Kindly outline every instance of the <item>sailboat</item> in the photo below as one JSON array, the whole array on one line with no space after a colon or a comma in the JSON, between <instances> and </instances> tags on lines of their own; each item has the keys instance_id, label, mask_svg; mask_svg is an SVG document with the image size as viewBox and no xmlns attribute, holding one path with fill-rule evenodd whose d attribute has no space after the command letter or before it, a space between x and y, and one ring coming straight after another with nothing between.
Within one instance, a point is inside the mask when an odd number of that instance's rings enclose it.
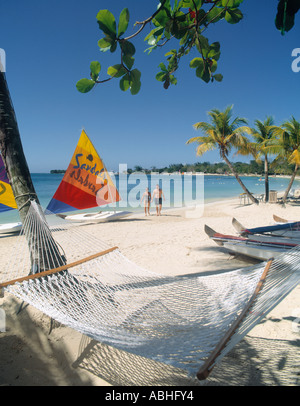
<instances>
[{"instance_id":1,"label":"sailboat","mask_svg":"<svg viewBox=\"0 0 300 406\"><path fill-rule=\"evenodd\" d=\"M2 157L0 156L0 213L3 212L15 209L17 209L17 205L15 200L11 186L9 182ZM15 233L20 231L22 226L22 222L14 222L10 223L0 224L0 233Z\"/></svg>"},{"instance_id":2,"label":"sailboat","mask_svg":"<svg viewBox=\"0 0 300 406\"><path fill-rule=\"evenodd\" d=\"M129 216L132 213L128 211L106 211L94 213L84 212L67 215L62 213L78 210L83 210L97 207L120 201L121 198L103 162L86 133L83 129L69 165L59 186L48 205L44 213L51 212L66 220L76 222L102 222L115 220Z\"/></svg>"}]
</instances>

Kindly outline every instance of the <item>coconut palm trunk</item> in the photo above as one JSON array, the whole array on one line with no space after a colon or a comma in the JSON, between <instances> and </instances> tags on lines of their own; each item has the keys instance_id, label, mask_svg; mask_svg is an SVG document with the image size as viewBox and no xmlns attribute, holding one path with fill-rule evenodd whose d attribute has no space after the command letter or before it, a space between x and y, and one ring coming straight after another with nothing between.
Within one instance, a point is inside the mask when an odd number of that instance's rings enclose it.
<instances>
[{"instance_id":1,"label":"coconut palm trunk","mask_svg":"<svg viewBox=\"0 0 300 406\"><path fill-rule=\"evenodd\" d=\"M269 176L268 171L269 173L268 164L268 158L266 154L265 156L264 164L265 180L265 202L268 202L269 200Z\"/></svg>"},{"instance_id":2,"label":"coconut palm trunk","mask_svg":"<svg viewBox=\"0 0 300 406\"><path fill-rule=\"evenodd\" d=\"M279 127L274 127L274 130L277 137L277 143L273 147L272 152L277 154L278 158L282 158L286 159L289 164L295 164L294 170L289 183L285 192L282 199L283 204L285 204L289 193L297 173L298 169L300 166L300 121L298 121L292 116L290 120L286 121Z\"/></svg>"},{"instance_id":3,"label":"coconut palm trunk","mask_svg":"<svg viewBox=\"0 0 300 406\"><path fill-rule=\"evenodd\" d=\"M23 149L15 113L4 73L0 71L0 149L4 163L17 205L22 223L23 223L30 207L30 200L32 199L39 203L34 187ZM40 259L43 255L32 254L41 251L39 243L33 235L26 235L29 247L38 248L30 250L32 267L31 272L38 272L46 270ZM56 262L51 265L54 268L63 264ZM51 251L53 254L56 249L59 253L58 247L54 246ZM57 258L54 254L52 257Z\"/></svg>"},{"instance_id":4,"label":"coconut palm trunk","mask_svg":"<svg viewBox=\"0 0 300 406\"><path fill-rule=\"evenodd\" d=\"M23 223L30 205L30 199L32 198L38 202L38 200L32 181L24 153L21 141L15 113L4 73L0 71L0 148L4 164L8 175L18 208L21 220Z\"/></svg>"},{"instance_id":5,"label":"coconut palm trunk","mask_svg":"<svg viewBox=\"0 0 300 406\"><path fill-rule=\"evenodd\" d=\"M284 205L286 203L287 197L293 184L295 178L299 167L296 163L293 174L292 175L286 190L285 189L285 193L284 193L282 201Z\"/></svg>"},{"instance_id":6,"label":"coconut palm trunk","mask_svg":"<svg viewBox=\"0 0 300 406\"><path fill-rule=\"evenodd\" d=\"M225 161L228 166L238 182L244 191L253 203L258 204L259 204L258 200L254 197L244 184L240 178L238 174L231 163L228 159L224 152L221 152L222 159Z\"/></svg>"}]
</instances>

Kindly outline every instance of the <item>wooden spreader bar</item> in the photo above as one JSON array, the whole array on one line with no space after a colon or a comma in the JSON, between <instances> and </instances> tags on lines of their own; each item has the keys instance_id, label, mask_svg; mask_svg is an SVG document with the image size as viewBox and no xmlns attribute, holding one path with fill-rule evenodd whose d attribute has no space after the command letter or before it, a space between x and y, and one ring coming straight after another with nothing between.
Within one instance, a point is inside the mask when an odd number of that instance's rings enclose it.
<instances>
[{"instance_id":1,"label":"wooden spreader bar","mask_svg":"<svg viewBox=\"0 0 300 406\"><path fill-rule=\"evenodd\" d=\"M0 289L4 288L11 285L25 281L36 279L37 279L41 277L54 274L71 268L99 257L107 254L119 248L116 246L92 255L88 257L79 260L50 270L34 274L31 274L25 277L21 277L10 281L5 282L0 284Z\"/></svg>"},{"instance_id":2,"label":"wooden spreader bar","mask_svg":"<svg viewBox=\"0 0 300 406\"><path fill-rule=\"evenodd\" d=\"M274 258L271 258L267 263L263 273L259 281L253 294L248 303L244 309L218 344L214 350L203 365L202 365L197 374L197 378L200 380L204 380L208 377L211 372L213 368L212 366L217 358L225 347L249 311L262 288Z\"/></svg>"}]
</instances>

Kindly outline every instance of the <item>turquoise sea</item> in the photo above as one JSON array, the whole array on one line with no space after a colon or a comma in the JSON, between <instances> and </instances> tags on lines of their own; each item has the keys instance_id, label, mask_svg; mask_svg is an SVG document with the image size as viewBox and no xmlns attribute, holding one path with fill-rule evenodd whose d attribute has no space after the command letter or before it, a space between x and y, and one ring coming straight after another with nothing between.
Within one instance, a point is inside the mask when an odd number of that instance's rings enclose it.
<instances>
[{"instance_id":1,"label":"turquoise sea","mask_svg":"<svg viewBox=\"0 0 300 406\"><path fill-rule=\"evenodd\" d=\"M243 191L234 176L202 175L169 175L165 174L157 175L132 174L130 175L116 175L113 179L123 199L112 207L117 209L135 211L143 211L143 203L141 206L141 197L146 187L153 191L157 183L162 187L165 197L163 204L163 208L189 206L206 202L216 201L239 196ZM36 192L39 198L41 204L45 209L63 178L63 174L32 173L32 178ZM255 194L259 194L264 193L264 179L256 176L240 177L249 190ZM283 191L287 186L290 178L270 177L270 190ZM19 221L18 210L11 210L0 214L0 223ZM300 181L295 181L292 188L300 188ZM110 206L102 206L100 210L112 210ZM100 209L98 208L88 210L92 212Z\"/></svg>"}]
</instances>

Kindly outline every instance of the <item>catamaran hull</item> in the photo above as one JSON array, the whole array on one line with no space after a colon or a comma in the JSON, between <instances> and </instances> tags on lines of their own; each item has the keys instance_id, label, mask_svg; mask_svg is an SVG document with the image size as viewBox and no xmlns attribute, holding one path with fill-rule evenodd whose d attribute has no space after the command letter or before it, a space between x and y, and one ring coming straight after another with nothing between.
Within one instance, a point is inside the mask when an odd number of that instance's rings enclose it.
<instances>
[{"instance_id":1,"label":"catamaran hull","mask_svg":"<svg viewBox=\"0 0 300 406\"><path fill-rule=\"evenodd\" d=\"M58 215L58 216L63 218L68 221L75 222L84 222L95 223L113 221L129 216L133 212L123 211L116 211L118 212L106 211L108 212L94 213L85 213L73 215Z\"/></svg>"},{"instance_id":2,"label":"catamaran hull","mask_svg":"<svg viewBox=\"0 0 300 406\"><path fill-rule=\"evenodd\" d=\"M0 234L9 233L16 233L20 231L22 227L22 223L21 222L17 222L15 223L11 223L1 224L0 227Z\"/></svg>"}]
</instances>

